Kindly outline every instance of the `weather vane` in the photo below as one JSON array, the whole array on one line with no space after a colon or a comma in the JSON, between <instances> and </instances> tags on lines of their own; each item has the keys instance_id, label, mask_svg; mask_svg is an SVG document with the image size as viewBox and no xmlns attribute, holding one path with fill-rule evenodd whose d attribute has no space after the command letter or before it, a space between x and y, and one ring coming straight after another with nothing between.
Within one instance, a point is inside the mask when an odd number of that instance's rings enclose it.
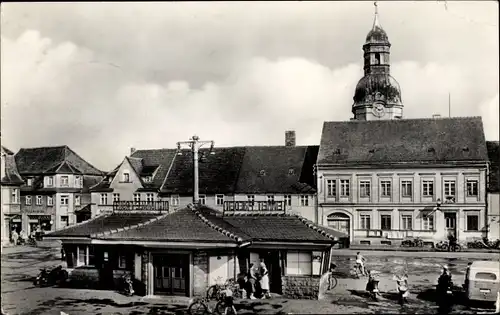
<instances>
[{"instance_id":1,"label":"weather vane","mask_svg":"<svg viewBox=\"0 0 500 315\"><path fill-rule=\"evenodd\" d=\"M374 2L375 10L375 14L378 14L378 10L377 1Z\"/></svg>"}]
</instances>

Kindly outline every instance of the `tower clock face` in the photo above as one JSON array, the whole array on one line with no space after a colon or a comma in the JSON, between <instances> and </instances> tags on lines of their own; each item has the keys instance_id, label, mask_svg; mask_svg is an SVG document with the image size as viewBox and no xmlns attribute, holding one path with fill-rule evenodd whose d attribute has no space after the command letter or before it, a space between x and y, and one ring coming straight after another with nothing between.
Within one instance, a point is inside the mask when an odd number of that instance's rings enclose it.
<instances>
[{"instance_id":1,"label":"tower clock face","mask_svg":"<svg viewBox=\"0 0 500 315\"><path fill-rule=\"evenodd\" d=\"M377 103L379 104L374 104L372 110L374 115L378 117L382 117L385 113L385 108L383 104Z\"/></svg>"}]
</instances>

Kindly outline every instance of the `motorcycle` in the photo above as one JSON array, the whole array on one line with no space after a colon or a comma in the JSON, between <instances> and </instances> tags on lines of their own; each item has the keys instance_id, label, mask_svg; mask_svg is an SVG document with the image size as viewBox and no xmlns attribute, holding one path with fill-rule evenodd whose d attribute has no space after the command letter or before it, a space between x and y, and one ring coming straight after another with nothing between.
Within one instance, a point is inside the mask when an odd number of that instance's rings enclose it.
<instances>
[{"instance_id":1,"label":"motorcycle","mask_svg":"<svg viewBox=\"0 0 500 315\"><path fill-rule=\"evenodd\" d=\"M400 305L404 305L404 303L408 303L407 299L409 295L409 291L408 284L407 276L406 275L402 277L395 276L396 284L397 282L398 296L398 300Z\"/></svg>"},{"instance_id":2,"label":"motorcycle","mask_svg":"<svg viewBox=\"0 0 500 315\"><path fill-rule=\"evenodd\" d=\"M378 301L378 297L380 296L380 291L378 286L379 284L379 280L371 273L370 273L367 284L366 285L366 290L369 294L369 296L372 300L377 301Z\"/></svg>"},{"instance_id":3,"label":"motorcycle","mask_svg":"<svg viewBox=\"0 0 500 315\"><path fill-rule=\"evenodd\" d=\"M45 286L61 285L65 283L68 278L68 274L66 270L64 270L60 265L56 267L49 271L48 268L41 268L39 273L35 279L33 283L36 286L44 287Z\"/></svg>"},{"instance_id":4,"label":"motorcycle","mask_svg":"<svg viewBox=\"0 0 500 315\"><path fill-rule=\"evenodd\" d=\"M133 296L135 292L133 288L133 282L131 277L130 274L124 274L121 279L122 279L122 291L125 295L129 296Z\"/></svg>"}]
</instances>

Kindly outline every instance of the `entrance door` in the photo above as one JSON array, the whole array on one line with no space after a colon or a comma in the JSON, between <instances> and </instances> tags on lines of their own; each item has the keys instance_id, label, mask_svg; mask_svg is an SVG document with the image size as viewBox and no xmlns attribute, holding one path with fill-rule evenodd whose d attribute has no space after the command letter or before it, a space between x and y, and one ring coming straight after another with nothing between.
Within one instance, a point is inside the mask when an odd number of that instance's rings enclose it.
<instances>
[{"instance_id":1,"label":"entrance door","mask_svg":"<svg viewBox=\"0 0 500 315\"><path fill-rule=\"evenodd\" d=\"M189 255L185 254L171 254L167 255L158 255L153 257L154 271L154 294L162 295L188 295L189 267Z\"/></svg>"},{"instance_id":2,"label":"entrance door","mask_svg":"<svg viewBox=\"0 0 500 315\"><path fill-rule=\"evenodd\" d=\"M282 289L281 272L279 251L277 250L261 253L261 258L264 258L264 263L265 263L269 273L268 277L269 277L270 292L275 293L282 294Z\"/></svg>"},{"instance_id":3,"label":"entrance door","mask_svg":"<svg viewBox=\"0 0 500 315\"><path fill-rule=\"evenodd\" d=\"M349 217L345 214L341 213L334 213L330 215L329 215L327 219L328 223L328 226L333 229L344 233L347 235L351 234L350 233L350 221Z\"/></svg>"},{"instance_id":4,"label":"entrance door","mask_svg":"<svg viewBox=\"0 0 500 315\"><path fill-rule=\"evenodd\" d=\"M445 212L444 215L445 220L446 236L453 235L456 237L456 213L454 212Z\"/></svg>"}]
</instances>

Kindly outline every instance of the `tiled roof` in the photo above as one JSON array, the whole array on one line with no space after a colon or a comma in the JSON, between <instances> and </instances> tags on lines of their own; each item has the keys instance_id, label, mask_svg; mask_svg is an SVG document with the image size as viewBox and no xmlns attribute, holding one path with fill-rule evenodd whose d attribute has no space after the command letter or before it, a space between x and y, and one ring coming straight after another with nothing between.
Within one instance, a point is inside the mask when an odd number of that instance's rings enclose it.
<instances>
[{"instance_id":1,"label":"tiled roof","mask_svg":"<svg viewBox=\"0 0 500 315\"><path fill-rule=\"evenodd\" d=\"M13 152L7 148L3 146L1 146L1 152L7 155L12 155L15 153Z\"/></svg>"},{"instance_id":2,"label":"tiled roof","mask_svg":"<svg viewBox=\"0 0 500 315\"><path fill-rule=\"evenodd\" d=\"M318 146L298 146L257 146L253 147L247 147L234 193L298 193L306 190L313 191L314 183L314 179L312 175L312 170L314 163L314 151ZM307 172L311 172L311 176L306 175ZM301 183L301 179L308 182Z\"/></svg>"},{"instance_id":3,"label":"tiled roof","mask_svg":"<svg viewBox=\"0 0 500 315\"><path fill-rule=\"evenodd\" d=\"M142 171L149 171L153 167L157 167L155 175L151 183L145 183L146 186L150 186L159 189L162 185L168 173L171 166L172 162L176 156L176 149L152 149L148 150L136 150L130 157L142 159ZM137 172L139 176L142 175L141 172Z\"/></svg>"},{"instance_id":4,"label":"tiled roof","mask_svg":"<svg viewBox=\"0 0 500 315\"><path fill-rule=\"evenodd\" d=\"M99 216L92 219L73 226L47 234L50 237L89 237L94 234L107 232L119 229L120 228L131 226L147 222L158 217L158 214L150 213L126 213L120 212L107 215Z\"/></svg>"},{"instance_id":5,"label":"tiled roof","mask_svg":"<svg viewBox=\"0 0 500 315\"><path fill-rule=\"evenodd\" d=\"M58 146L54 147L26 148L22 148L16 153L15 158L20 174L27 175L37 174L54 173L54 169L60 166L65 161L82 174L93 175L101 175L102 172L83 159L67 146Z\"/></svg>"},{"instance_id":6,"label":"tiled roof","mask_svg":"<svg viewBox=\"0 0 500 315\"><path fill-rule=\"evenodd\" d=\"M499 169L500 160L499 141L487 141L488 156L490 163L490 167L489 172L490 170L489 180L488 191L493 192L500 192L499 182L500 174L500 167Z\"/></svg>"},{"instance_id":7,"label":"tiled roof","mask_svg":"<svg viewBox=\"0 0 500 315\"><path fill-rule=\"evenodd\" d=\"M214 154L209 154L209 149L200 149L199 176L199 189L201 194L228 193L234 190L238 175L245 152L245 147L232 147L228 148L214 148ZM161 189L161 192L169 194L193 194L193 156L191 150L182 150L182 155L176 155L167 179Z\"/></svg>"},{"instance_id":8,"label":"tiled roof","mask_svg":"<svg viewBox=\"0 0 500 315\"><path fill-rule=\"evenodd\" d=\"M24 183L24 182L18 171L14 156L14 155L9 154L4 156L5 162L5 173L3 177L1 179L1 184L4 185L20 185Z\"/></svg>"},{"instance_id":9,"label":"tiled roof","mask_svg":"<svg viewBox=\"0 0 500 315\"><path fill-rule=\"evenodd\" d=\"M132 229L127 230L100 237L98 238L111 239L135 240L150 241L163 241L210 242L218 242L237 243L236 239L227 236L214 229L197 217L193 211L187 208L183 208L168 215L156 221L146 225Z\"/></svg>"},{"instance_id":10,"label":"tiled roof","mask_svg":"<svg viewBox=\"0 0 500 315\"><path fill-rule=\"evenodd\" d=\"M351 164L368 163L429 162L471 161L482 162L488 160L482 121L480 117L465 117L461 118L413 119L366 121L331 122L324 122L317 164Z\"/></svg>"},{"instance_id":11,"label":"tiled roof","mask_svg":"<svg viewBox=\"0 0 500 315\"><path fill-rule=\"evenodd\" d=\"M250 241L313 242L311 243L330 244L334 239L345 236L341 232L330 231L296 215L256 215L248 216L240 215L226 216L222 217L220 213L212 209L205 207L198 209L188 207L162 215L136 212L128 214L124 212L98 217L78 225L48 234L49 237L87 237L111 240L164 241L175 242L219 242L235 244Z\"/></svg>"}]
</instances>

